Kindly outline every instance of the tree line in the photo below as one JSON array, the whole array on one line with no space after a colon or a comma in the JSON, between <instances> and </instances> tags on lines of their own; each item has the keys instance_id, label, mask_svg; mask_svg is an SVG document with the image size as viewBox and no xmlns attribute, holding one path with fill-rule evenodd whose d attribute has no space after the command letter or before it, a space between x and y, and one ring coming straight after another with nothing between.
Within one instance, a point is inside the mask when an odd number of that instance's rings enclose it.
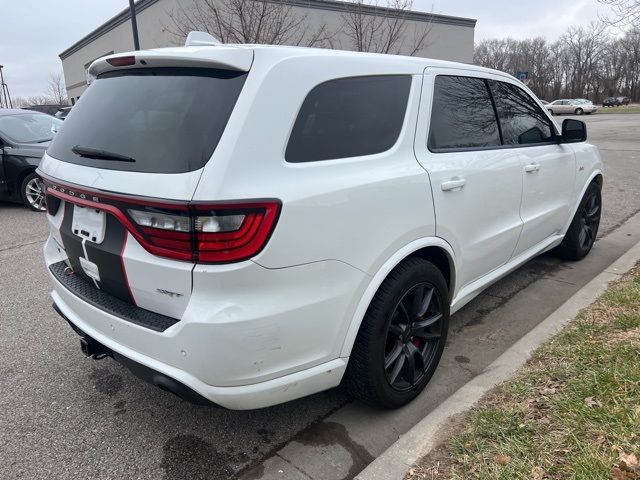
<instances>
[{"instance_id":1,"label":"tree line","mask_svg":"<svg viewBox=\"0 0 640 480\"><path fill-rule=\"evenodd\" d=\"M33 105L50 105L68 104L67 92L65 84L64 77L62 72L49 72L49 77L47 82L47 86L43 94L26 97L12 97L12 104L13 108L21 108Z\"/></svg>"},{"instance_id":2,"label":"tree line","mask_svg":"<svg viewBox=\"0 0 640 480\"><path fill-rule=\"evenodd\" d=\"M634 25L623 34L617 36L610 33L607 24L600 22L592 22L588 27L569 27L557 41L550 43L543 37L521 40L511 38L503 39L487 39L476 45L474 51L474 64L496 69L516 75L520 72L528 72L528 87L540 98L550 101L560 98L587 98L594 102L600 102L605 98L611 96L627 96L634 100L640 99L640 26Z\"/></svg>"}]
</instances>

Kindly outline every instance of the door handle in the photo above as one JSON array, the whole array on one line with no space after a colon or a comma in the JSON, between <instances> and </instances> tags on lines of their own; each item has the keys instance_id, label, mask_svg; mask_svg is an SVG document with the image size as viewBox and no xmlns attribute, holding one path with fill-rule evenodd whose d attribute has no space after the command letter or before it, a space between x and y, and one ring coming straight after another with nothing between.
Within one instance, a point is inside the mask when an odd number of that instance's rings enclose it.
<instances>
[{"instance_id":1,"label":"door handle","mask_svg":"<svg viewBox=\"0 0 640 480\"><path fill-rule=\"evenodd\" d=\"M534 173L540 170L540 165L537 163L532 163L530 164L525 166L525 171L529 173Z\"/></svg>"},{"instance_id":2,"label":"door handle","mask_svg":"<svg viewBox=\"0 0 640 480\"><path fill-rule=\"evenodd\" d=\"M462 178L456 177L454 177L450 180L442 183L441 186L442 191L445 191L458 190L465 186L466 184L466 180Z\"/></svg>"}]
</instances>

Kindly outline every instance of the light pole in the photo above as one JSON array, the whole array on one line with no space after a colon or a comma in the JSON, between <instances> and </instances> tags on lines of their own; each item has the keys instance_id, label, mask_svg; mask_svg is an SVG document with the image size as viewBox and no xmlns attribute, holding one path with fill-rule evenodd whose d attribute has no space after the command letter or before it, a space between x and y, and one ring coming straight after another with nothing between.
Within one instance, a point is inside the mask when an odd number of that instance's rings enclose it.
<instances>
[{"instance_id":1,"label":"light pole","mask_svg":"<svg viewBox=\"0 0 640 480\"><path fill-rule=\"evenodd\" d=\"M129 0L130 12L132 29L133 33L134 47L135 50L140 50L139 43L137 25L136 16L135 11L134 0Z\"/></svg>"},{"instance_id":2,"label":"light pole","mask_svg":"<svg viewBox=\"0 0 640 480\"><path fill-rule=\"evenodd\" d=\"M8 87L4 81L4 79L2 71L3 65L0 65L0 108L13 108L11 98L9 92Z\"/></svg>"}]
</instances>

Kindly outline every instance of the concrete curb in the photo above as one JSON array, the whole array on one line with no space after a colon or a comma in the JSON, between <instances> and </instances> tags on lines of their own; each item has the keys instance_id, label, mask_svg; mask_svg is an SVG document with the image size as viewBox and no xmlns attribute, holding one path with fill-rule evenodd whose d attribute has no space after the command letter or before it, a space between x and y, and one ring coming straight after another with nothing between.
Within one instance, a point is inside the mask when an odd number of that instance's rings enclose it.
<instances>
[{"instance_id":1,"label":"concrete curb","mask_svg":"<svg viewBox=\"0 0 640 480\"><path fill-rule=\"evenodd\" d=\"M427 454L440 443L439 434L448 421L458 414L468 411L487 393L497 385L509 379L531 356L538 347L556 334L583 309L591 304L605 292L611 282L618 279L632 268L640 258L640 241L575 294L546 319L506 351L480 374L462 387L392 445L381 455L356 476L354 480L382 480L403 479L409 468Z\"/></svg>"}]
</instances>

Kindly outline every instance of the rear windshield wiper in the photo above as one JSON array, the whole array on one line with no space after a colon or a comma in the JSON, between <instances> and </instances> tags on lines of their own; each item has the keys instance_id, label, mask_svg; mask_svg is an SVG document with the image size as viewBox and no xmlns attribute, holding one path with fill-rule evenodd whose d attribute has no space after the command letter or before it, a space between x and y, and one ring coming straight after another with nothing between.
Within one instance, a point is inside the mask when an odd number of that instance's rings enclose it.
<instances>
[{"instance_id":1,"label":"rear windshield wiper","mask_svg":"<svg viewBox=\"0 0 640 480\"><path fill-rule=\"evenodd\" d=\"M77 145L72 148L72 150L74 153L82 157L96 159L116 161L129 162L133 162L137 161L133 158L102 150Z\"/></svg>"}]
</instances>

